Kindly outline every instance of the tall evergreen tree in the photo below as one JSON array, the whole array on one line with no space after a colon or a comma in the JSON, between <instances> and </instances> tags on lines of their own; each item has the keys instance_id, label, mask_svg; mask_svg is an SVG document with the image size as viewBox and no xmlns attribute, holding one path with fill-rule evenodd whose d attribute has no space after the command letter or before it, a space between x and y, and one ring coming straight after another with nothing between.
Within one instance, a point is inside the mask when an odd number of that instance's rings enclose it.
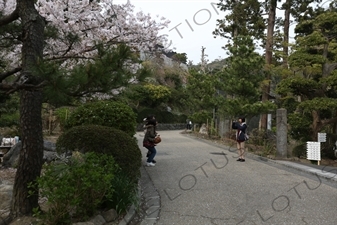
<instances>
[{"instance_id":1,"label":"tall evergreen tree","mask_svg":"<svg viewBox=\"0 0 337 225\"><path fill-rule=\"evenodd\" d=\"M270 90L271 80L271 74L270 70L273 60L273 56L274 36L274 32L276 17L277 4L277 0L269 0L265 2L266 6L265 5L267 13L268 11L267 28L267 34L265 42L265 72L266 76L265 78L265 82L262 83L262 102L265 102L264 103L269 101ZM267 129L267 114L261 114L260 123L260 127L263 131Z\"/></svg>"},{"instance_id":2,"label":"tall evergreen tree","mask_svg":"<svg viewBox=\"0 0 337 225\"><path fill-rule=\"evenodd\" d=\"M278 87L278 91L284 99L293 98L295 102L299 99L297 103L297 109L294 113L290 114L290 121L294 130L293 134L299 134L295 138L299 139L303 136L305 141L312 140L317 140L317 133L324 129L335 124L337 120L337 103L336 99L337 85L337 64L336 59L337 53L336 49L337 43L337 11L333 8L323 12L321 7L304 20L300 21L295 30L297 35L294 53L290 55L289 60L291 70L294 71L294 75L290 76L282 81ZM303 124L311 124L310 127L303 127ZM298 123L302 120L302 124ZM305 135L309 132L309 136Z\"/></svg>"},{"instance_id":3,"label":"tall evergreen tree","mask_svg":"<svg viewBox=\"0 0 337 225\"><path fill-rule=\"evenodd\" d=\"M260 85L264 78L264 74L263 69L264 61L263 57L256 53L252 37L243 36L234 37L234 43L227 46L229 50L229 57L226 61L227 63L223 71L218 73L219 81L221 85L220 91L227 96L220 105L221 105L221 109L227 116L234 117L240 115L252 116L263 112L267 112L272 106L270 102L262 103L260 101L261 92Z\"/></svg>"},{"instance_id":4,"label":"tall evergreen tree","mask_svg":"<svg viewBox=\"0 0 337 225\"><path fill-rule=\"evenodd\" d=\"M213 33L216 36L224 37L233 40L236 36L240 35L247 36L253 36L257 40L262 40L264 36L265 24L262 14L264 13L261 9L261 3L257 0L249 0L245 1L233 0L220 0L220 3L217 4L218 8L225 13L224 19L217 19L217 27Z\"/></svg>"}]
</instances>

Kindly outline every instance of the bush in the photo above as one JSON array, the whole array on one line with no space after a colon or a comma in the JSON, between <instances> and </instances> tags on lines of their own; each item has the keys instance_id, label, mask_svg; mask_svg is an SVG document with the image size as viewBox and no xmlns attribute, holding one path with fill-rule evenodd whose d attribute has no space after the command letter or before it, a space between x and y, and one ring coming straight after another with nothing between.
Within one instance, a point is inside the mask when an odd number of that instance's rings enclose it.
<instances>
[{"instance_id":1,"label":"bush","mask_svg":"<svg viewBox=\"0 0 337 225\"><path fill-rule=\"evenodd\" d=\"M306 145L308 144L304 143L302 143L294 147L292 151L292 155L299 158L305 158L307 154L307 150Z\"/></svg>"},{"instance_id":2,"label":"bush","mask_svg":"<svg viewBox=\"0 0 337 225\"><path fill-rule=\"evenodd\" d=\"M189 117L194 124L202 124L207 122L207 119L209 122L212 118L212 114L208 112L204 111L200 111L200 112L195 113Z\"/></svg>"},{"instance_id":3,"label":"bush","mask_svg":"<svg viewBox=\"0 0 337 225\"><path fill-rule=\"evenodd\" d=\"M133 182L121 169L116 175L112 181L111 183L112 189L113 191L111 196L107 196L103 201L102 205L100 206L103 208L115 209L118 214L119 214L123 213L127 211L129 206L133 205L131 204L135 204L139 201L138 192L138 187L137 183Z\"/></svg>"},{"instance_id":4,"label":"bush","mask_svg":"<svg viewBox=\"0 0 337 225\"><path fill-rule=\"evenodd\" d=\"M123 103L111 101L98 101L84 104L78 107L70 116L65 127L67 129L76 126L93 124L116 128L125 132L132 136L136 133L136 115L131 108Z\"/></svg>"},{"instance_id":5,"label":"bush","mask_svg":"<svg viewBox=\"0 0 337 225\"><path fill-rule=\"evenodd\" d=\"M78 151L84 153L92 151L92 152L108 154L113 156L116 162L131 179L135 181L139 178L140 174L141 158L141 152L138 146L138 144L135 138L120 130L110 127L95 125L86 125L84 126L80 126L74 127L64 132L58 139L56 143L56 149L59 153L63 153L67 151Z\"/></svg>"},{"instance_id":6,"label":"bush","mask_svg":"<svg viewBox=\"0 0 337 225\"><path fill-rule=\"evenodd\" d=\"M60 125L60 129L63 131L66 126L68 118L69 118L72 112L72 109L71 109L67 107L62 107L60 108L59 108L55 110L55 114L57 117Z\"/></svg>"},{"instance_id":7,"label":"bush","mask_svg":"<svg viewBox=\"0 0 337 225\"><path fill-rule=\"evenodd\" d=\"M48 205L49 205L48 210L45 214L39 214L48 224L70 224L75 221L87 219L95 213L103 198L113 192L111 188L111 182L113 179L118 168L112 156L108 156L104 154L86 153L85 155L77 154L77 157L73 157L66 163L57 163L55 162L46 166L43 174L37 181L40 189L41 197L46 197Z\"/></svg>"},{"instance_id":8,"label":"bush","mask_svg":"<svg viewBox=\"0 0 337 225\"><path fill-rule=\"evenodd\" d=\"M174 116L176 117L175 121L178 123L186 123L186 120L189 118L184 114L180 114L182 115L178 115Z\"/></svg>"}]
</instances>

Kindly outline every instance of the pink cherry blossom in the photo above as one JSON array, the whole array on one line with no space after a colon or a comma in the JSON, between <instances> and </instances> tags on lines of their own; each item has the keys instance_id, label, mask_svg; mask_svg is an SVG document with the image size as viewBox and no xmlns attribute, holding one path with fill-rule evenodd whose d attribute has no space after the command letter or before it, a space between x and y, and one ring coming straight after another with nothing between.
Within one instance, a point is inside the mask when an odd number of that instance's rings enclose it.
<instances>
[{"instance_id":1,"label":"pink cherry blossom","mask_svg":"<svg viewBox=\"0 0 337 225\"><path fill-rule=\"evenodd\" d=\"M102 42L106 45L115 45L119 43L125 43L131 47L135 52L151 52L155 51L158 44L164 46L168 42L167 35L160 34L160 31L168 27L170 21L158 16L153 19L150 14L142 12L134 12L134 6L129 2L120 5L114 4L112 0L91 1L87 0L37 0L36 7L41 16L45 18L46 24L46 30L54 28L56 32L54 36L45 40L44 59L62 59L64 66L71 67L77 63L75 57L83 60L93 58L97 52L94 47L96 43ZM21 50L21 44L19 43L1 51L0 56L4 61L8 62L7 68L20 66ZM16 0L4 0L0 2L0 12L4 15L10 14L16 7Z\"/></svg>"}]
</instances>

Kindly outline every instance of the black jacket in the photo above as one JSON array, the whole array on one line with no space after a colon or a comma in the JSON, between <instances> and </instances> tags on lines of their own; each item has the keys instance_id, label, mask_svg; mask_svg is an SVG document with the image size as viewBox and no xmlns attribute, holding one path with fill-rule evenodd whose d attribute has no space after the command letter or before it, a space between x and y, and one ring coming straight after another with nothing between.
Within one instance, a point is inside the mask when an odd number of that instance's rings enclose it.
<instances>
[{"instance_id":1,"label":"black jacket","mask_svg":"<svg viewBox=\"0 0 337 225\"><path fill-rule=\"evenodd\" d=\"M233 122L232 125L232 129L236 129L239 131L237 132L236 133L236 140L241 141L245 141L246 139L246 135L245 137L247 126L245 122L244 122L240 124L239 122Z\"/></svg>"}]
</instances>

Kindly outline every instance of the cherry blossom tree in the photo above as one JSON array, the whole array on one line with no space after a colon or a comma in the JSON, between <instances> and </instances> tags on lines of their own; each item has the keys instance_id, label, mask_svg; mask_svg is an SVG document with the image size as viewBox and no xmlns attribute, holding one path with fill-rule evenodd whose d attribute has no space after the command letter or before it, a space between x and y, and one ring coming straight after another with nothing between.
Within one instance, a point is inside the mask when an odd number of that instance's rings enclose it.
<instances>
[{"instance_id":1,"label":"cherry blossom tree","mask_svg":"<svg viewBox=\"0 0 337 225\"><path fill-rule=\"evenodd\" d=\"M164 18L153 18L149 15L142 12L134 13L134 6L128 2L122 5L115 5L112 0L1 0L0 8L0 92L8 94L18 91L20 95L20 124L22 147L14 184L12 205L9 220L22 215L28 215L32 213L33 208L38 207L38 191L31 185L40 174L43 160L43 139L41 115L42 104L44 100L44 89L54 80L49 78L60 74L48 73L43 76L39 75L39 68L43 67L45 63L51 61L60 68L67 72L62 73L63 76L71 76L71 71L80 65L95 64L95 59L100 56L100 48L117 47L121 44L125 44L132 50L126 52L136 54L140 52L155 51L158 46L165 46L167 40L165 35L160 35L160 31L168 26L169 21ZM123 68L129 62L126 56L121 63Z\"/></svg>"}]
</instances>

